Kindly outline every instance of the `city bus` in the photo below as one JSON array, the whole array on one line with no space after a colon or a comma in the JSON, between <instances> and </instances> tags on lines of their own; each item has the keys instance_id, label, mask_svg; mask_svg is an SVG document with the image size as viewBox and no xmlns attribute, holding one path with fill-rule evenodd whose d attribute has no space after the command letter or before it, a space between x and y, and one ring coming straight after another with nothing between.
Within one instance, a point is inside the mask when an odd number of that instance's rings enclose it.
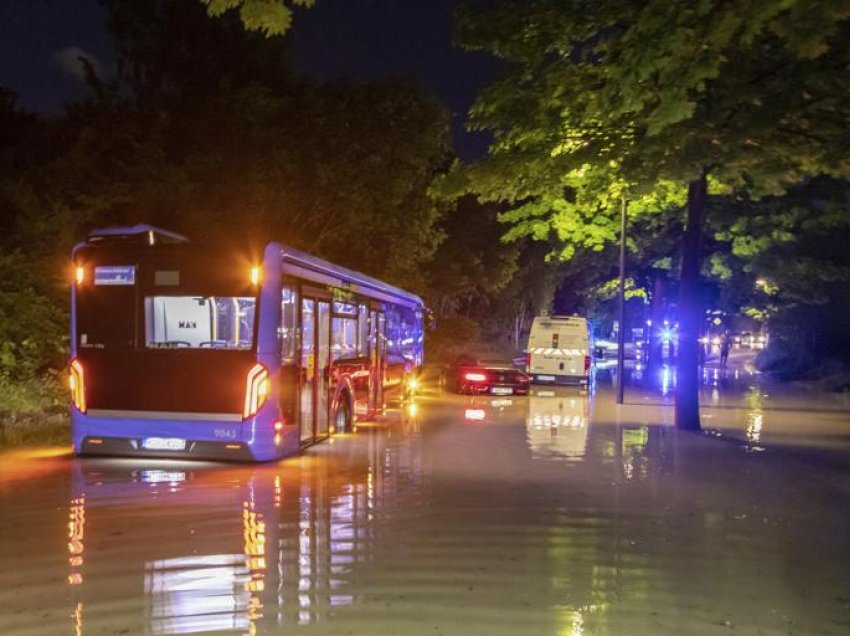
<instances>
[{"instance_id":1,"label":"city bus","mask_svg":"<svg viewBox=\"0 0 850 636\"><path fill-rule=\"evenodd\" d=\"M333 264L277 242L266 244L261 259L252 260L250 252L192 244L183 236L146 225L95 230L72 253L74 273L71 300L71 358L69 366L72 440L76 454L136 455L264 461L290 455L333 434L353 430L357 420L370 418L384 409L388 399L401 398L414 383L423 360L425 306L418 296L357 272Z\"/></svg>"}]
</instances>

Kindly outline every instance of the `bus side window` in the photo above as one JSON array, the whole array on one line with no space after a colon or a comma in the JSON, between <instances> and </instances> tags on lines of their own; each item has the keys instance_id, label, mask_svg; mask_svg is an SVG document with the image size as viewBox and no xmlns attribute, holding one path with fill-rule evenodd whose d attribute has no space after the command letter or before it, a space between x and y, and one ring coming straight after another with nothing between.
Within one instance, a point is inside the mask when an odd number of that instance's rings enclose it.
<instances>
[{"instance_id":1,"label":"bus side window","mask_svg":"<svg viewBox=\"0 0 850 636\"><path fill-rule=\"evenodd\" d=\"M346 317L334 316L332 319L332 356L334 361L349 359L357 357L357 322L355 318L351 317Z\"/></svg>"},{"instance_id":2,"label":"bus side window","mask_svg":"<svg viewBox=\"0 0 850 636\"><path fill-rule=\"evenodd\" d=\"M297 294L291 286L284 286L282 289L281 304L281 323L278 331L281 345L281 364L294 364L296 361L296 334L297 316L296 312L297 308Z\"/></svg>"}]
</instances>

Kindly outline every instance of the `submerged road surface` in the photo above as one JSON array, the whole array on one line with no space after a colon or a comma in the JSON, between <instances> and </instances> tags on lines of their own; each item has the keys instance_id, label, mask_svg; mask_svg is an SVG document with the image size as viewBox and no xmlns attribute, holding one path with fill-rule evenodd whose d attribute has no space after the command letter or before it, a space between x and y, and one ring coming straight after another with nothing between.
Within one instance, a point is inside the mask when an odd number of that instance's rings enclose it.
<instances>
[{"instance_id":1,"label":"submerged road surface","mask_svg":"<svg viewBox=\"0 0 850 636\"><path fill-rule=\"evenodd\" d=\"M841 401L806 413L804 402L771 410L772 398L756 380L724 375L724 398L707 411L720 434L679 433L666 424L672 417L663 390L634 385L623 408L613 405L603 377L591 395L568 389L526 398L494 399L428 394L360 430L309 449L302 457L260 466L117 459L72 459L61 450L23 451L0 456L0 634L264 634L298 632L321 634L540 634L550 635L850 634L850 453L845 451L850 419ZM780 433L777 446L767 443L775 414L777 425L823 433L823 448L799 445ZM714 378L706 376L706 401L711 402Z\"/></svg>"}]
</instances>

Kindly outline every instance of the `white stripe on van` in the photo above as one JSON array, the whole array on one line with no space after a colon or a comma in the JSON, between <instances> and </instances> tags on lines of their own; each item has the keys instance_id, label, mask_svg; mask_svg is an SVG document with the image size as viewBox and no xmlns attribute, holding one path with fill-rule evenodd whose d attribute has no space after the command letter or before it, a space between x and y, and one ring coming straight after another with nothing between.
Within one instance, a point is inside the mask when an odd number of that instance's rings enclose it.
<instances>
[{"instance_id":1,"label":"white stripe on van","mask_svg":"<svg viewBox=\"0 0 850 636\"><path fill-rule=\"evenodd\" d=\"M556 349L536 348L532 348L527 351L533 355L545 355L558 357L577 356L582 356L587 355L587 351L579 349Z\"/></svg>"}]
</instances>

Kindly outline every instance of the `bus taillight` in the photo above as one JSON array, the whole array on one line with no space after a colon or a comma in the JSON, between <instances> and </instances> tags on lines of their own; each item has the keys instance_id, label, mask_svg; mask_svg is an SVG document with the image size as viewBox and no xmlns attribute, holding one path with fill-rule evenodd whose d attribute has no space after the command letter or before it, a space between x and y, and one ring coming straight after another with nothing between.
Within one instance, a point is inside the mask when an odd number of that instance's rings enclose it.
<instances>
[{"instance_id":1,"label":"bus taillight","mask_svg":"<svg viewBox=\"0 0 850 636\"><path fill-rule=\"evenodd\" d=\"M84 373L83 367L79 360L75 358L71 361L69 368L69 385L71 393L71 399L73 404L80 412L85 413L86 411Z\"/></svg>"},{"instance_id":2,"label":"bus taillight","mask_svg":"<svg viewBox=\"0 0 850 636\"><path fill-rule=\"evenodd\" d=\"M243 420L255 415L263 405L268 397L269 389L269 374L267 369L263 365L258 363L252 367L247 376L245 399L243 414Z\"/></svg>"}]
</instances>

